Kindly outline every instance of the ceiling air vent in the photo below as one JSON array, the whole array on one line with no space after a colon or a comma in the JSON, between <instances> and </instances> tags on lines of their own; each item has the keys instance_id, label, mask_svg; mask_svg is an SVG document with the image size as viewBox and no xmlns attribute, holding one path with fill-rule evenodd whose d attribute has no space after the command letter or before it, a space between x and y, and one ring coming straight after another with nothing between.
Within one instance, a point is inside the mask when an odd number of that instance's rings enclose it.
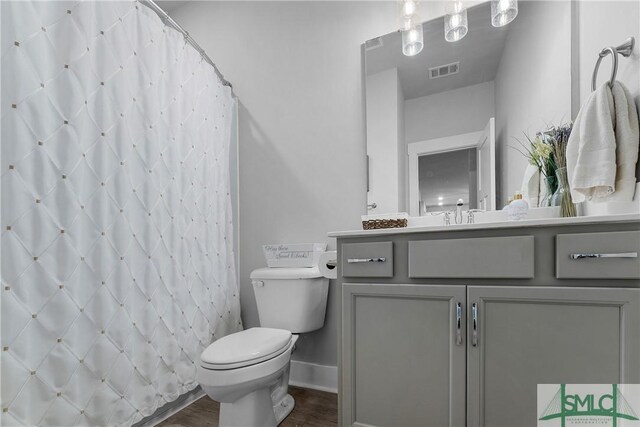
<instances>
[{"instance_id":1,"label":"ceiling air vent","mask_svg":"<svg viewBox=\"0 0 640 427\"><path fill-rule=\"evenodd\" d=\"M383 42L381 37L376 38L365 41L365 50L369 51L370 50L376 49L383 46Z\"/></svg>"},{"instance_id":2,"label":"ceiling air vent","mask_svg":"<svg viewBox=\"0 0 640 427\"><path fill-rule=\"evenodd\" d=\"M459 62L454 62L456 63L452 63L435 67L429 68L429 78L434 79L451 75L459 73Z\"/></svg>"}]
</instances>

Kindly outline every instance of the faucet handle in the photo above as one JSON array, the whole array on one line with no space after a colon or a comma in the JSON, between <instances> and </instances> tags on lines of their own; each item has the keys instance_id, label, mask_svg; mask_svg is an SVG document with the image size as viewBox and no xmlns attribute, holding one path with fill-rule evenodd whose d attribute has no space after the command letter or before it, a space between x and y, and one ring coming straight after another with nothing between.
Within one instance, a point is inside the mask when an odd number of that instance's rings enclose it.
<instances>
[{"instance_id":1,"label":"faucet handle","mask_svg":"<svg viewBox=\"0 0 640 427\"><path fill-rule=\"evenodd\" d=\"M452 212L450 211L445 211L444 214L444 219L445 225L450 225L451 223L451 216Z\"/></svg>"},{"instance_id":2,"label":"faucet handle","mask_svg":"<svg viewBox=\"0 0 640 427\"><path fill-rule=\"evenodd\" d=\"M448 211L441 211L437 212L432 212L429 214L433 216L444 215L444 225L450 225L451 223L451 214L454 212Z\"/></svg>"},{"instance_id":3,"label":"faucet handle","mask_svg":"<svg viewBox=\"0 0 640 427\"><path fill-rule=\"evenodd\" d=\"M477 213L486 212L486 210L480 209L470 209L467 211L468 217L467 224L474 224L474 214Z\"/></svg>"}]
</instances>

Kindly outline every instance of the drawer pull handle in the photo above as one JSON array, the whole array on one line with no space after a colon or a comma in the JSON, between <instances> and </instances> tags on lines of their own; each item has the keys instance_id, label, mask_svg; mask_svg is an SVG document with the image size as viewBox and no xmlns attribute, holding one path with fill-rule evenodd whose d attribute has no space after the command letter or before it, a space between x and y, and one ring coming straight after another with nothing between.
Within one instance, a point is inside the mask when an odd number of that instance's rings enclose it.
<instances>
[{"instance_id":1,"label":"drawer pull handle","mask_svg":"<svg viewBox=\"0 0 640 427\"><path fill-rule=\"evenodd\" d=\"M627 252L625 253L575 253L570 255L570 258L574 260L586 259L595 258L638 258L638 252Z\"/></svg>"},{"instance_id":2,"label":"drawer pull handle","mask_svg":"<svg viewBox=\"0 0 640 427\"><path fill-rule=\"evenodd\" d=\"M371 263L373 262L382 263L386 261L386 257L382 257L378 258L350 258L346 261L351 264L354 263Z\"/></svg>"},{"instance_id":3,"label":"drawer pull handle","mask_svg":"<svg viewBox=\"0 0 640 427\"><path fill-rule=\"evenodd\" d=\"M456 345L460 346L462 343L461 320L462 318L462 305L459 301L456 305Z\"/></svg>"},{"instance_id":4,"label":"drawer pull handle","mask_svg":"<svg viewBox=\"0 0 640 427\"><path fill-rule=\"evenodd\" d=\"M476 303L472 303L472 346L477 348L478 344L478 308Z\"/></svg>"}]
</instances>

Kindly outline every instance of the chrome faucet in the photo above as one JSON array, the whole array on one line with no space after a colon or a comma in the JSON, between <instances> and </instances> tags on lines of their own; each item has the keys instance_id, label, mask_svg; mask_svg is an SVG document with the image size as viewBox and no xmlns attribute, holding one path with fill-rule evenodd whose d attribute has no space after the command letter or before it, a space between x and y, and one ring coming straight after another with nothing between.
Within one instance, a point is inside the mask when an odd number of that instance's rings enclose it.
<instances>
[{"instance_id":1,"label":"chrome faucet","mask_svg":"<svg viewBox=\"0 0 640 427\"><path fill-rule=\"evenodd\" d=\"M456 211L448 211L430 212L429 214L433 216L437 216L442 215L444 218L444 225L446 226L451 225L451 217L453 214L454 218L455 224L459 225L464 223L464 214L467 213L467 224L475 224L475 214L477 213L486 212L486 210L480 209L470 209L466 211L461 210L464 203L462 199L459 199L456 205Z\"/></svg>"},{"instance_id":2,"label":"chrome faucet","mask_svg":"<svg viewBox=\"0 0 640 427\"><path fill-rule=\"evenodd\" d=\"M451 224L451 214L454 212L448 211L442 211L438 212L433 212L429 213L433 216L442 215L444 216L444 225L447 226Z\"/></svg>"},{"instance_id":3,"label":"chrome faucet","mask_svg":"<svg viewBox=\"0 0 640 427\"><path fill-rule=\"evenodd\" d=\"M463 199L459 198L456 205L455 217L454 215L455 224L462 224L463 222L463 213L462 208L464 204L464 203Z\"/></svg>"}]
</instances>

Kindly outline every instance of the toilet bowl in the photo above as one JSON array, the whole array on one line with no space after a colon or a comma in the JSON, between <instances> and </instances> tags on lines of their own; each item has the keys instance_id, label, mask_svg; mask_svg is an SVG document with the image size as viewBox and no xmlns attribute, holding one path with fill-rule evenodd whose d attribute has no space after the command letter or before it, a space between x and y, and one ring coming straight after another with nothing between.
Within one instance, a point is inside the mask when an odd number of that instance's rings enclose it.
<instances>
[{"instance_id":1,"label":"toilet bowl","mask_svg":"<svg viewBox=\"0 0 640 427\"><path fill-rule=\"evenodd\" d=\"M321 328L324 322L328 289L328 279L324 278L316 268L265 268L256 270L250 274L254 287L261 326L228 335L209 345L202 354L197 367L197 379L203 390L214 400L220 402L219 427L275 427L292 411L295 404L294 400L288 393L290 358L298 337L295 333L304 333Z\"/></svg>"},{"instance_id":2,"label":"toilet bowl","mask_svg":"<svg viewBox=\"0 0 640 427\"><path fill-rule=\"evenodd\" d=\"M259 427L276 426L290 413L294 406L293 398L287 394L291 352L298 337L285 330L268 328L253 328L227 336L215 342L203 352L197 373L199 383L205 392L213 399L221 403L219 426L238 427L254 426Z\"/></svg>"}]
</instances>

